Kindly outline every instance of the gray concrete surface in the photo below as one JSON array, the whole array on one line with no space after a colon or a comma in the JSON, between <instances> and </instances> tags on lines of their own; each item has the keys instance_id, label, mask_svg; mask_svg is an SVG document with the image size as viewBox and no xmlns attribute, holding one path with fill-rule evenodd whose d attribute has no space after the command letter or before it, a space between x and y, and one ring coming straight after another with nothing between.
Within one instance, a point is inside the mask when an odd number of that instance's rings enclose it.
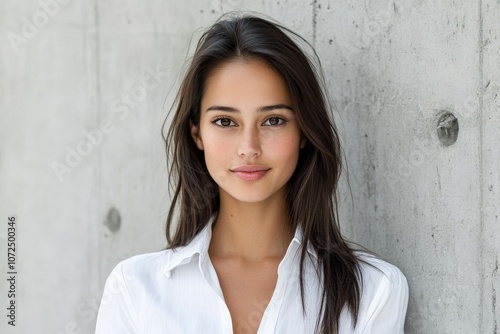
<instances>
[{"instance_id":1,"label":"gray concrete surface","mask_svg":"<svg viewBox=\"0 0 500 334\"><path fill-rule=\"evenodd\" d=\"M340 186L342 223L347 236L400 267L408 279L411 294L405 333L500 333L500 277L499 268L500 238L500 110L500 2L492 0L466 1L305 1L140 1L88 1L68 0L14 1L0 0L0 177L1 249L6 255L7 217L17 215L16 328L7 325L7 262L5 254L0 262L3 318L0 333L92 333L105 278L117 261L139 253L158 250L164 246L163 228L168 200L164 154L160 134L161 123L172 100L192 37L223 13L232 10L255 10L271 16L305 36L316 48L323 65L345 151L350 183L345 173ZM456 143L445 147L437 136L438 118L447 110L458 119L459 131Z\"/></svg>"}]
</instances>

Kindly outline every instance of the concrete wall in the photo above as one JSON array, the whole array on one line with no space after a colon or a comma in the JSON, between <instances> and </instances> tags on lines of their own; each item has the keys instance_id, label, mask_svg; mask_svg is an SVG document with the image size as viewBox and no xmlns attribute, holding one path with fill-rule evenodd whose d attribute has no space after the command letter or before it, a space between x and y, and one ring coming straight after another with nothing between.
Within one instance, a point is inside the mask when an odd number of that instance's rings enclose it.
<instances>
[{"instance_id":1,"label":"concrete wall","mask_svg":"<svg viewBox=\"0 0 500 334\"><path fill-rule=\"evenodd\" d=\"M1 248L6 252L8 215L17 215L16 301L17 327L7 326L5 314L0 325L1 333L92 333L103 285L112 267L120 260L139 253L158 250L165 245L163 230L168 200L166 173L160 128L178 82L193 31L207 26L223 12L234 10L254 10L268 14L305 36L315 47L322 60L344 146L351 188L344 174L341 185L342 219L346 235L399 266L408 278L411 293L406 333L498 333L500 323L499 224L500 204L500 115L499 111L500 73L500 4L493 0L467 1L312 1L145 1L80 1L74 0L0 1L0 178ZM447 147L437 137L438 119L446 110L458 118L459 130L457 142ZM0 261L3 314L7 312L7 260Z\"/></svg>"}]
</instances>

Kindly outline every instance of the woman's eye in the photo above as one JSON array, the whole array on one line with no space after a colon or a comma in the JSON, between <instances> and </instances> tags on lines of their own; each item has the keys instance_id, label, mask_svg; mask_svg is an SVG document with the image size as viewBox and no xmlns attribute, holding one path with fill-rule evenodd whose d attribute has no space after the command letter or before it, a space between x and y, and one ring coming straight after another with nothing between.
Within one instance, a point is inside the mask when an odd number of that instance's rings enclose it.
<instances>
[{"instance_id":1,"label":"woman's eye","mask_svg":"<svg viewBox=\"0 0 500 334\"><path fill-rule=\"evenodd\" d=\"M274 126L278 126L284 124L285 122L285 120L283 118L279 117L270 117L269 120L268 118L264 124L268 123L268 125Z\"/></svg>"},{"instance_id":2,"label":"woman's eye","mask_svg":"<svg viewBox=\"0 0 500 334\"><path fill-rule=\"evenodd\" d=\"M218 118L220 119L216 119L213 123L219 126L223 127L227 127L233 125L230 123L234 123L228 118Z\"/></svg>"},{"instance_id":3,"label":"woman's eye","mask_svg":"<svg viewBox=\"0 0 500 334\"><path fill-rule=\"evenodd\" d=\"M237 125L229 118L223 117L219 117L211 122L220 127L231 127ZM282 125L287 122L286 121L286 120L280 117L275 116L267 119L264 123L264 125L271 126L278 126Z\"/></svg>"}]
</instances>

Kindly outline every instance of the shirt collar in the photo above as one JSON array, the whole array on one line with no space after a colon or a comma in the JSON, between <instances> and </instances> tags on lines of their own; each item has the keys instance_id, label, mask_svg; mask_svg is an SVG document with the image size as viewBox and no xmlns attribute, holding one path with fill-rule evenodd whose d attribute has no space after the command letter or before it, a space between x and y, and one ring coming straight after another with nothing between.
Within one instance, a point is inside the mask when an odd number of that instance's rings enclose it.
<instances>
[{"instance_id":1,"label":"shirt collar","mask_svg":"<svg viewBox=\"0 0 500 334\"><path fill-rule=\"evenodd\" d=\"M197 253L200 257L204 257L208 255L208 250L212 235L212 226L218 216L216 211L209 219L208 223L206 225L193 239L188 245L175 248L169 253L170 257L168 260L163 273L168 277L170 277L170 271L179 266L190 262ZM302 229L298 224L295 233L291 243L296 243L299 247L302 242ZM307 251L317 259L317 253L309 243Z\"/></svg>"}]
</instances>

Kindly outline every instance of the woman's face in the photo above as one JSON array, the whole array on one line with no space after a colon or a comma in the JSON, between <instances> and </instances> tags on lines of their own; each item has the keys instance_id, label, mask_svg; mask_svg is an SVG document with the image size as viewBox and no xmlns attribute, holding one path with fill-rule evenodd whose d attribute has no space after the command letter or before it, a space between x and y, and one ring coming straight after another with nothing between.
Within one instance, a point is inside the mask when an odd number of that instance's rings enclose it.
<instances>
[{"instance_id":1,"label":"woman's face","mask_svg":"<svg viewBox=\"0 0 500 334\"><path fill-rule=\"evenodd\" d=\"M300 130L294 113L291 109L292 101L286 85L280 75L274 71L261 60L253 60L248 61L238 60L225 63L216 68L207 79L201 103L199 127L192 125L191 132L198 148L203 151L208 171L219 187L221 198L227 194L240 202L260 202L276 195L284 196L286 184L296 168L300 149L305 144L305 140L301 141Z\"/></svg>"}]
</instances>

